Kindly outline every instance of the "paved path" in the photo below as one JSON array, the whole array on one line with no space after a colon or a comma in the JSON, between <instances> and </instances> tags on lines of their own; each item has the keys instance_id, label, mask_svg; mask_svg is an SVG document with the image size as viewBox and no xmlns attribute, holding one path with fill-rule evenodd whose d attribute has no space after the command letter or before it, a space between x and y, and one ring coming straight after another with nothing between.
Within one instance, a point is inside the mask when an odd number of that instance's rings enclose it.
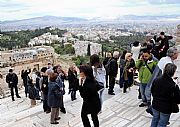
<instances>
[{"instance_id":1,"label":"paved path","mask_svg":"<svg viewBox=\"0 0 180 127\"><path fill-rule=\"evenodd\" d=\"M43 113L42 107L42 103L38 102L36 107L30 108L30 100L24 97L24 93L21 93L22 98L18 99L14 102L12 102L10 97L2 99L0 99L0 127L49 127L53 126L62 127L81 127L83 126L81 121L80 114L81 107L82 103L82 99L80 97L78 93L77 97L78 99L74 101L70 101L70 95L66 94L64 99L65 103L65 107L68 113L64 114L60 113L61 118L59 125L50 125L50 114ZM104 94L104 98L103 109L101 114L99 114L100 123L100 127L149 127L151 122L152 116L146 113L145 110L147 108L139 107L137 106L142 102L137 99L138 87L134 85L128 92L124 94L117 84L115 90L116 95L107 95L107 89L105 89ZM180 113L171 115L170 123L169 127L180 127ZM178 76L180 76L180 58L176 62L178 65Z\"/></svg>"}]
</instances>

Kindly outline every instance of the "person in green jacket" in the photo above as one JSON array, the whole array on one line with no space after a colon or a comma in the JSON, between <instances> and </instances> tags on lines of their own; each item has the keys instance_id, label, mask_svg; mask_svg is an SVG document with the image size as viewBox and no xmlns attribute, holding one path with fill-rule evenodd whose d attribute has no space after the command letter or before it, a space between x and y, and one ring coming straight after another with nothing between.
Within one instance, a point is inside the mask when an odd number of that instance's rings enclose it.
<instances>
[{"instance_id":1,"label":"person in green jacket","mask_svg":"<svg viewBox=\"0 0 180 127\"><path fill-rule=\"evenodd\" d=\"M152 54L147 50L144 50L143 53L137 61L136 64L136 68L138 69L139 73L140 89L142 99L143 103L140 104L139 107L142 107L150 105L150 103L147 99L145 95L146 87L148 82L151 78L153 72L158 62L158 60L154 58Z\"/></svg>"}]
</instances>

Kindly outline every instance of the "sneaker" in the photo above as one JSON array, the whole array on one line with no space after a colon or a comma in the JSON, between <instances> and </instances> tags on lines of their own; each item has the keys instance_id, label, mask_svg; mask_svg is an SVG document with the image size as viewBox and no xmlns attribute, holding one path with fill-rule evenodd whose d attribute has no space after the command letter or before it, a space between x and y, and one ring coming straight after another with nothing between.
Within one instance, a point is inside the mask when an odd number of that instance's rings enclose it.
<instances>
[{"instance_id":1,"label":"sneaker","mask_svg":"<svg viewBox=\"0 0 180 127\"><path fill-rule=\"evenodd\" d=\"M142 103L138 106L140 107L144 107L148 105L144 103L143 103Z\"/></svg>"}]
</instances>

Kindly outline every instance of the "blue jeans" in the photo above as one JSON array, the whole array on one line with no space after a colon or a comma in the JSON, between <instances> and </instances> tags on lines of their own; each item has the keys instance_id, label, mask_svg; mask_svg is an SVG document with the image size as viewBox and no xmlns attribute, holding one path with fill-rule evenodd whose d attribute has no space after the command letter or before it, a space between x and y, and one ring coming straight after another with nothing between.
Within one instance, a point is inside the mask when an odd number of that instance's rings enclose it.
<instances>
[{"instance_id":1,"label":"blue jeans","mask_svg":"<svg viewBox=\"0 0 180 127\"><path fill-rule=\"evenodd\" d=\"M122 77L123 72L123 68L120 68L120 73L119 84L120 88L123 88L124 80L123 75Z\"/></svg>"},{"instance_id":2,"label":"blue jeans","mask_svg":"<svg viewBox=\"0 0 180 127\"><path fill-rule=\"evenodd\" d=\"M169 120L171 114L165 114L156 110L153 108L152 107L153 114L153 118L151 123L151 127L166 127Z\"/></svg>"},{"instance_id":3,"label":"blue jeans","mask_svg":"<svg viewBox=\"0 0 180 127\"><path fill-rule=\"evenodd\" d=\"M147 86L147 84L141 83L140 84L140 89L142 101L145 103L147 102L147 97L146 99L145 93Z\"/></svg>"},{"instance_id":4,"label":"blue jeans","mask_svg":"<svg viewBox=\"0 0 180 127\"><path fill-rule=\"evenodd\" d=\"M101 109L102 111L103 98L103 94L104 88L103 88L98 91L98 92L101 104Z\"/></svg>"}]
</instances>

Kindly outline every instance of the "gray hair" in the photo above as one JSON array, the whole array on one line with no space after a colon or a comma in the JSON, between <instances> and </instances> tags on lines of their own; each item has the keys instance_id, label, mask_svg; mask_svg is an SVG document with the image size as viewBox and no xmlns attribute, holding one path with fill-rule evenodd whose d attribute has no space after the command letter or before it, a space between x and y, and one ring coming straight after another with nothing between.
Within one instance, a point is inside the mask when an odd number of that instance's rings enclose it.
<instances>
[{"instance_id":1,"label":"gray hair","mask_svg":"<svg viewBox=\"0 0 180 127\"><path fill-rule=\"evenodd\" d=\"M118 51L114 51L113 54L114 59L115 58L119 58L119 52Z\"/></svg>"},{"instance_id":2,"label":"gray hair","mask_svg":"<svg viewBox=\"0 0 180 127\"><path fill-rule=\"evenodd\" d=\"M163 75L166 75L170 77L173 77L175 72L177 68L177 66L176 65L172 63L167 63L169 64L165 64L167 65L165 66Z\"/></svg>"},{"instance_id":3,"label":"gray hair","mask_svg":"<svg viewBox=\"0 0 180 127\"><path fill-rule=\"evenodd\" d=\"M170 47L167 51L167 56L171 57L175 55L178 51L179 50L175 47Z\"/></svg>"}]
</instances>

